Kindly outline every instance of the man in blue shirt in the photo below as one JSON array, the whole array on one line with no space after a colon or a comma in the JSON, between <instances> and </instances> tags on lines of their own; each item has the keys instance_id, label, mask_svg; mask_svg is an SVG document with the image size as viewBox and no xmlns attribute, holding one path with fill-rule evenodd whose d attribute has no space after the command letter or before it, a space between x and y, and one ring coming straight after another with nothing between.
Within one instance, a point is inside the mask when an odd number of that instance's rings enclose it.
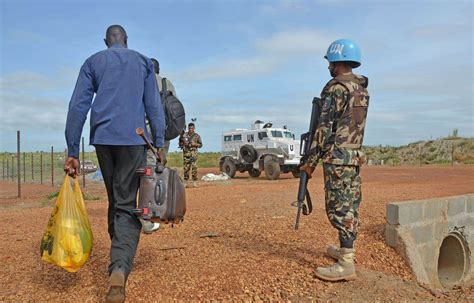
<instances>
[{"instance_id":1,"label":"man in blue shirt","mask_svg":"<svg viewBox=\"0 0 474 303\"><path fill-rule=\"evenodd\" d=\"M154 145L160 149L158 161L165 161L163 152L165 120L154 72L154 66L150 59L133 50L127 49L127 34L121 25L112 25L107 29L105 43L108 48L89 57L81 68L69 106L65 134L68 147L68 157L65 163L65 171L75 178L79 168L79 142L87 114L91 109L90 124L90 144L95 146L96 151L107 191L109 203L108 212L108 230L111 241L109 273L110 277L110 288L106 298L106 302L123 302L125 298L125 284L132 267L140 235L141 223L132 211L136 206L136 198L140 180L136 174L136 169L144 165L146 160L146 148L142 139L134 132L137 127L145 129L145 113L149 119Z\"/></svg>"}]
</instances>

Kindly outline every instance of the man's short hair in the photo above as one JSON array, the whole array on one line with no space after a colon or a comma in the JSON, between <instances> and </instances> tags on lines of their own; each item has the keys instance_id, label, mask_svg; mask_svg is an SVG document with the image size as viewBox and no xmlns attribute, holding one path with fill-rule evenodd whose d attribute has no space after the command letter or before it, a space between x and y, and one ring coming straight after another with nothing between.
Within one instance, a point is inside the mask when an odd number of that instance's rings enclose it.
<instances>
[{"instance_id":1,"label":"man's short hair","mask_svg":"<svg viewBox=\"0 0 474 303\"><path fill-rule=\"evenodd\" d=\"M195 124L193 123L189 123L188 125L188 129L190 127L195 127Z\"/></svg>"},{"instance_id":2,"label":"man's short hair","mask_svg":"<svg viewBox=\"0 0 474 303\"><path fill-rule=\"evenodd\" d=\"M106 38L108 38L111 34L112 36L112 30L117 29L118 29L121 34L126 38L127 36L125 29L120 25L112 25L108 27L106 31Z\"/></svg>"}]
</instances>

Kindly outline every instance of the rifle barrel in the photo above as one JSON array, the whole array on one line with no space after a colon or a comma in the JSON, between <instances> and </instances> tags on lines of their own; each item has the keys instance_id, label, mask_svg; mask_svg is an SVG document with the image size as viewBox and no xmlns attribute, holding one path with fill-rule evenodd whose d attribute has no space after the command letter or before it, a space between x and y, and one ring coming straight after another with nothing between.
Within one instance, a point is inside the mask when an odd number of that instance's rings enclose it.
<instances>
[{"instance_id":1,"label":"rifle barrel","mask_svg":"<svg viewBox=\"0 0 474 303\"><path fill-rule=\"evenodd\" d=\"M148 148L157 156L158 156L156 149L155 149L146 137L142 128L136 128L136 134L140 136L145 142Z\"/></svg>"}]
</instances>

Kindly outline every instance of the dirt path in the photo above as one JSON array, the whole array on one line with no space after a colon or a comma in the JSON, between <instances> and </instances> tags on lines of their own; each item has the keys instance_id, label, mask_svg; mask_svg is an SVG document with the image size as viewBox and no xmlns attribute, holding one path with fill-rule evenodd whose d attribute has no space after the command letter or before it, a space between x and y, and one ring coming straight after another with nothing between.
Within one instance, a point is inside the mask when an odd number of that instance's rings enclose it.
<instances>
[{"instance_id":1,"label":"dirt path","mask_svg":"<svg viewBox=\"0 0 474 303\"><path fill-rule=\"evenodd\" d=\"M474 301L474 288L457 289L446 294L433 294L417 285L408 266L394 251L384 244L385 204L389 202L473 193L474 184L474 166L442 167L365 167L362 171L364 197L361 207L362 226L357 244L357 263L360 277L354 282L326 283L314 278L312 272L316 266L333 262L323 254L327 244L335 243L336 233L329 224L324 213L322 177L319 169L309 185L314 198L315 210L311 216L303 217L298 232L292 229L296 209L288 205L295 200L298 181L289 174L279 180L271 182L262 178L250 179L244 173L231 181L216 183L200 183L200 187L187 190L188 211L184 223L176 227L164 226L158 233L142 236L134 270L130 276L127 291L129 302L144 300L148 301L234 299L241 301L308 301L315 300L398 301L415 300ZM94 234L94 247L90 259L78 273L72 274L41 262L39 258L39 242L51 211L50 203L45 197L55 189L46 185L27 185L23 190L24 199L15 199L16 184L0 182L1 243L0 258L3 264L0 268L0 301L101 301L106 293L109 240L106 229L106 216L107 206L102 183L88 184L85 191L103 199L86 203ZM200 173L217 172L216 169L202 169ZM217 237L205 237L211 232Z\"/></svg>"}]
</instances>

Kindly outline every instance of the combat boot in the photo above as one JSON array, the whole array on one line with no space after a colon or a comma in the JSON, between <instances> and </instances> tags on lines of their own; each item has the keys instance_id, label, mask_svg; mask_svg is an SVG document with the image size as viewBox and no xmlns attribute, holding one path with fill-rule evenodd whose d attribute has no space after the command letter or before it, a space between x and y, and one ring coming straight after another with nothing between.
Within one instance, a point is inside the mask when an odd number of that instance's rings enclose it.
<instances>
[{"instance_id":1,"label":"combat boot","mask_svg":"<svg viewBox=\"0 0 474 303\"><path fill-rule=\"evenodd\" d=\"M112 271L112 272L109 278L109 283L110 287L108 293L106 297L106 302L109 303L121 303L125 302L125 292L126 276L124 271L120 268L119 269Z\"/></svg>"},{"instance_id":2,"label":"combat boot","mask_svg":"<svg viewBox=\"0 0 474 303\"><path fill-rule=\"evenodd\" d=\"M340 256L340 248L335 245L332 244L327 247L327 251L326 252L328 256L336 260L336 261L339 260ZM355 248L353 248L353 251L355 255Z\"/></svg>"},{"instance_id":3,"label":"combat boot","mask_svg":"<svg viewBox=\"0 0 474 303\"><path fill-rule=\"evenodd\" d=\"M328 256L336 260L336 261L339 260L340 256L340 248L339 248L335 245L332 244L328 246L326 252Z\"/></svg>"},{"instance_id":4,"label":"combat boot","mask_svg":"<svg viewBox=\"0 0 474 303\"><path fill-rule=\"evenodd\" d=\"M315 272L315 276L323 280L327 281L354 280L356 276L354 261L354 250L346 248L339 249L340 256L337 263L331 266L325 267L318 267Z\"/></svg>"}]
</instances>

